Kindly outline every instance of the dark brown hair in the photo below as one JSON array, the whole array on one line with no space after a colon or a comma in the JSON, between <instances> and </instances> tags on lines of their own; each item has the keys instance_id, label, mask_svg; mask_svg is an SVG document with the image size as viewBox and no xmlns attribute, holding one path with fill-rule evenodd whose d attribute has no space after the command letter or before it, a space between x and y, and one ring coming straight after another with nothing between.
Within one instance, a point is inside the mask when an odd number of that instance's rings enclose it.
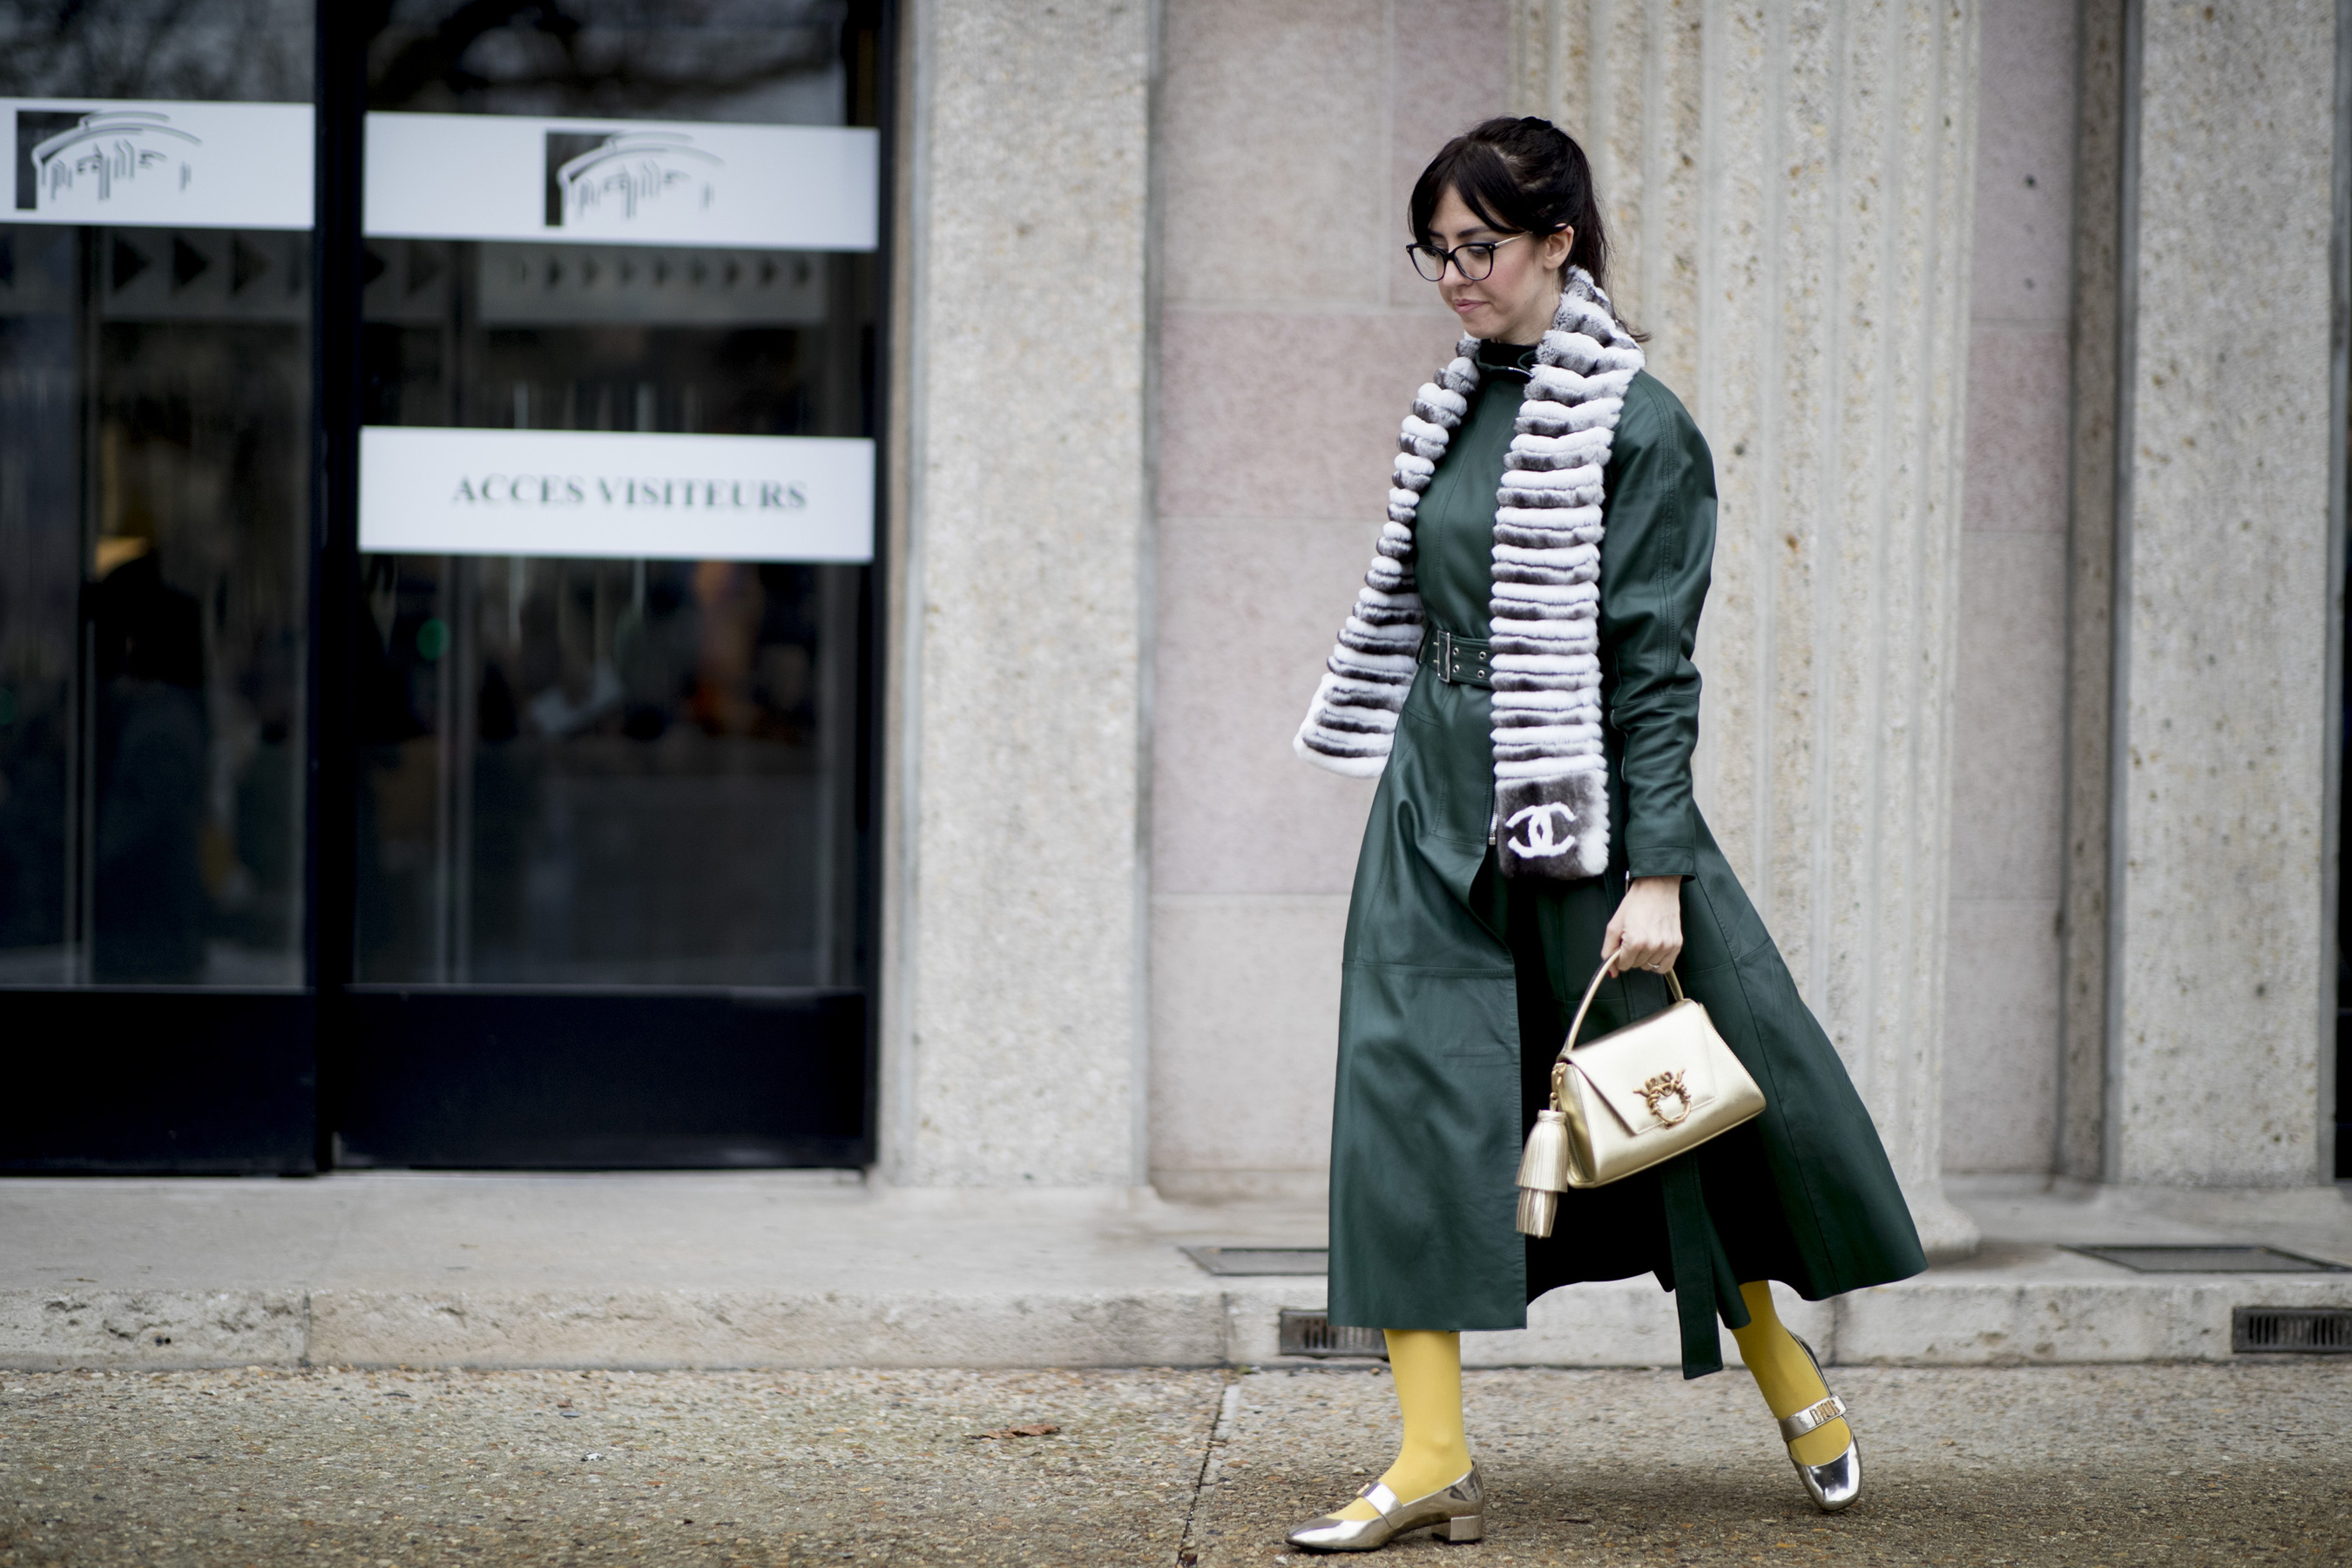
<instances>
[{"instance_id":1,"label":"dark brown hair","mask_svg":"<svg viewBox=\"0 0 2352 1568\"><path fill-rule=\"evenodd\" d=\"M1569 226L1574 230L1568 265L1583 268L1605 293L1609 247L1589 163L1581 146L1556 126L1541 118L1491 118L1445 144L1424 170L1412 191L1409 210L1413 238L1429 244L1436 206L1451 188L1481 221L1500 231L1547 235Z\"/></svg>"}]
</instances>

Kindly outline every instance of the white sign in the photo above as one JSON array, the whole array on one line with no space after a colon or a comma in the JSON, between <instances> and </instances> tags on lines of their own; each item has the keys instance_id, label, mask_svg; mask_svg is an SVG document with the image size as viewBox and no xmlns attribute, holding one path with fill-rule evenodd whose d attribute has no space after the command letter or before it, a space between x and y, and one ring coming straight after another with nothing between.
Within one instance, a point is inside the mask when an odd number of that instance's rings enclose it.
<instances>
[{"instance_id":1,"label":"white sign","mask_svg":"<svg viewBox=\"0 0 2352 1568\"><path fill-rule=\"evenodd\" d=\"M369 236L864 251L877 247L878 222L878 132L864 128L530 119L507 116L372 113L367 116L363 223Z\"/></svg>"},{"instance_id":2,"label":"white sign","mask_svg":"<svg viewBox=\"0 0 2352 1568\"><path fill-rule=\"evenodd\" d=\"M366 426L361 432L360 548L372 552L806 562L866 562L873 556L874 444L866 439Z\"/></svg>"},{"instance_id":3,"label":"white sign","mask_svg":"<svg viewBox=\"0 0 2352 1568\"><path fill-rule=\"evenodd\" d=\"M0 99L15 132L14 207L7 221L22 223L263 229L309 229L313 213L313 110L303 104Z\"/></svg>"}]
</instances>

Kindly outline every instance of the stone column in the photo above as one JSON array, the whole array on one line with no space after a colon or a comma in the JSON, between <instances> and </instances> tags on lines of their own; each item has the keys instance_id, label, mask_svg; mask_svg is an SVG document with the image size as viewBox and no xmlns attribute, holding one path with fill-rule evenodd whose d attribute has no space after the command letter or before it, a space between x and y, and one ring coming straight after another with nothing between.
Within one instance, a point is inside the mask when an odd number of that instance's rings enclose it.
<instances>
[{"instance_id":1,"label":"stone column","mask_svg":"<svg viewBox=\"0 0 2352 1568\"><path fill-rule=\"evenodd\" d=\"M1142 1182L1142 664L1148 604L1145 470L1147 167L1153 22L1145 0L1046 7L1007 0L915 0L905 8L895 435L890 770L887 798L882 1157L889 1180L910 1185L1135 1186Z\"/></svg>"},{"instance_id":2,"label":"stone column","mask_svg":"<svg viewBox=\"0 0 2352 1568\"><path fill-rule=\"evenodd\" d=\"M2112 703L2114 692L2117 374L2123 137L2123 55L2130 0L2084 0L2080 7L2075 194L2069 548L2067 602L2066 770L2060 1044L2053 1171L2057 1175L2094 1182L2103 1176L2107 1037Z\"/></svg>"},{"instance_id":3,"label":"stone column","mask_svg":"<svg viewBox=\"0 0 2352 1568\"><path fill-rule=\"evenodd\" d=\"M1563 123L1591 153L1618 247L1612 289L1627 319L1650 333L1652 370L1684 398L1714 447L1722 506L1713 589L1697 654L1707 685L1696 781L1703 807L1872 1110L1932 1257L1971 1251L1977 1228L1940 1191L1940 1092L1955 658L1999 655L1959 640L1958 554L1975 134L1976 20L1971 7L1861 0L1524 0L1517 14L1513 78L1523 106Z\"/></svg>"},{"instance_id":4,"label":"stone column","mask_svg":"<svg viewBox=\"0 0 2352 1568\"><path fill-rule=\"evenodd\" d=\"M2334 998L2323 868L2335 809L2327 757L2343 563L2333 544L2347 413L2336 392L2331 339L2342 333L2333 278L2338 6L2331 0L2205 5L2144 1L2125 58L2124 300L2116 524L2117 741L2112 763L2105 1177L2117 1183L2280 1186L2326 1181L2322 1051L2333 1052Z\"/></svg>"}]
</instances>

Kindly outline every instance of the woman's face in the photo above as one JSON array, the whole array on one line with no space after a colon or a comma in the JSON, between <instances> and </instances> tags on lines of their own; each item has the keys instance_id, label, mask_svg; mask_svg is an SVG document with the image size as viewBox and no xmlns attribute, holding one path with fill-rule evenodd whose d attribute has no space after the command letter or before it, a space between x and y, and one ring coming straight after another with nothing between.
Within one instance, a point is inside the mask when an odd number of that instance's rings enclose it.
<instances>
[{"instance_id":1,"label":"woman's face","mask_svg":"<svg viewBox=\"0 0 2352 1568\"><path fill-rule=\"evenodd\" d=\"M1502 242L1494 253L1492 271L1482 280L1465 281L1457 267L1448 265L1436 287L1468 334L1492 342L1535 343L1551 324L1562 286L1562 270L1573 242L1572 229L1538 237L1496 229L1475 216L1454 189L1447 188L1434 211L1428 242L1447 249L1466 244Z\"/></svg>"}]
</instances>

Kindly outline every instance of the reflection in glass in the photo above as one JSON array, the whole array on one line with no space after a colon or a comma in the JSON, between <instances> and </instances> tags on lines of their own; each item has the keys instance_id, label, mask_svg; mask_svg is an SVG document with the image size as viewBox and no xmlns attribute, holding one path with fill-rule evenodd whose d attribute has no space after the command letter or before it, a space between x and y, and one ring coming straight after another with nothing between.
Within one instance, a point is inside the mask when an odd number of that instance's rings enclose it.
<instances>
[{"instance_id":1,"label":"reflection in glass","mask_svg":"<svg viewBox=\"0 0 2352 1568\"><path fill-rule=\"evenodd\" d=\"M867 572L862 567L753 562L373 555L362 558L356 978L362 983L837 985L855 983L860 671ZM370 239L363 346L367 425L758 435L870 436L872 257L709 247ZM507 24L448 0L397 0L370 51L371 110L839 124L853 111L840 48L845 5L820 0L706 0L692 5L575 0Z\"/></svg>"},{"instance_id":2,"label":"reflection in glass","mask_svg":"<svg viewBox=\"0 0 2352 1568\"><path fill-rule=\"evenodd\" d=\"M452 0L390 0L368 53L372 110L635 119L704 119L748 123L842 123L847 83L841 53L844 18L876 8L871 0L548 0L528 6Z\"/></svg>"},{"instance_id":3,"label":"reflection in glass","mask_svg":"<svg viewBox=\"0 0 2352 1568\"><path fill-rule=\"evenodd\" d=\"M302 607L307 574L308 236L16 226L0 232L0 980L14 983L299 984ZM174 291L142 276L176 266L190 278ZM226 278L239 250L254 270L240 291Z\"/></svg>"},{"instance_id":4,"label":"reflection in glass","mask_svg":"<svg viewBox=\"0 0 2352 1568\"><path fill-rule=\"evenodd\" d=\"M856 626L854 570L768 563L371 556L365 586L379 658L362 684L361 978L497 983L816 984L840 973L843 719L854 701L854 645L826 629Z\"/></svg>"},{"instance_id":5,"label":"reflection in glass","mask_svg":"<svg viewBox=\"0 0 2352 1568\"><path fill-rule=\"evenodd\" d=\"M0 984L299 984L301 969L304 599L309 571L310 235L202 228L81 227L22 223L0 226ZM296 0L95 0L89 4L0 7L0 95L299 102L310 97L311 7Z\"/></svg>"}]
</instances>

